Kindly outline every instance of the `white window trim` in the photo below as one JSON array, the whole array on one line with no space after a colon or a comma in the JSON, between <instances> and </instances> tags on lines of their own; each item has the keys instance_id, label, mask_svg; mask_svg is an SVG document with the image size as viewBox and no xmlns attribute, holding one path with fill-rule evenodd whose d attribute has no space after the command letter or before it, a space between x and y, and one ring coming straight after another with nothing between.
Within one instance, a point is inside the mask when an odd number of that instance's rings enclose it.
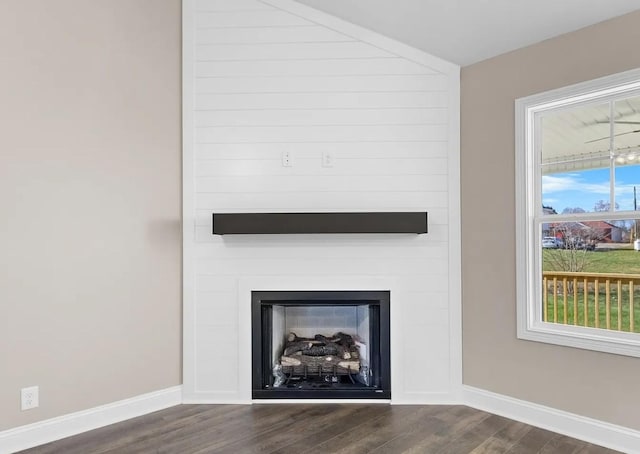
<instances>
[{"instance_id":1,"label":"white window trim","mask_svg":"<svg viewBox=\"0 0 640 454\"><path fill-rule=\"evenodd\" d=\"M542 322L540 231L537 231L536 214L539 210L541 187L539 175L540 161L534 150L536 128L534 124L536 113L598 100L606 100L640 89L640 68L590 81L518 99L515 103L516 222L517 337L521 339L630 356L640 357L640 334ZM616 211L615 218L630 219L638 217L638 212ZM580 215L557 216L558 221L580 217ZM603 219L612 218L612 212L602 213Z\"/></svg>"}]
</instances>

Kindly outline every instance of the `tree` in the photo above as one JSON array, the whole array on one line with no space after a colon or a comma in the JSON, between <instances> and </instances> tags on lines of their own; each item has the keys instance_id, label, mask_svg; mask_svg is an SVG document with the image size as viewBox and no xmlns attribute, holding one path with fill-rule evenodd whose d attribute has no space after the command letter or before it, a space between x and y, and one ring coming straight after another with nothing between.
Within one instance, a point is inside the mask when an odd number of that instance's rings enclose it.
<instances>
[{"instance_id":1,"label":"tree","mask_svg":"<svg viewBox=\"0 0 640 454\"><path fill-rule=\"evenodd\" d=\"M587 211L579 207L567 207L563 209L562 214L582 213L584 213Z\"/></svg>"},{"instance_id":2,"label":"tree","mask_svg":"<svg viewBox=\"0 0 640 454\"><path fill-rule=\"evenodd\" d=\"M610 203L603 200L600 200L594 204L594 211L597 212L603 212L610 211L611 204ZM616 201L615 206L615 210L619 210L619 205Z\"/></svg>"},{"instance_id":3,"label":"tree","mask_svg":"<svg viewBox=\"0 0 640 454\"><path fill-rule=\"evenodd\" d=\"M610 211L610 202L606 202L603 200L599 200L594 206L594 211L599 212L605 212ZM616 220L612 221L608 221L613 225L620 228L628 230L630 229L625 221L621 220ZM615 206L615 210L619 210L619 205L616 201Z\"/></svg>"},{"instance_id":4,"label":"tree","mask_svg":"<svg viewBox=\"0 0 640 454\"><path fill-rule=\"evenodd\" d=\"M547 251L544 258L546 268L551 271L582 272L590 264L590 258L587 252L587 248L570 237L564 231L562 235L564 242L564 247L560 249L556 249Z\"/></svg>"},{"instance_id":5,"label":"tree","mask_svg":"<svg viewBox=\"0 0 640 454\"><path fill-rule=\"evenodd\" d=\"M582 272L588 267L591 262L591 255L587 252L594 249L595 245L605 237L605 232L599 229L591 228L579 222L567 222L555 228L556 235L562 237L564 243L563 248L545 251L544 260L544 269L550 271Z\"/></svg>"}]
</instances>

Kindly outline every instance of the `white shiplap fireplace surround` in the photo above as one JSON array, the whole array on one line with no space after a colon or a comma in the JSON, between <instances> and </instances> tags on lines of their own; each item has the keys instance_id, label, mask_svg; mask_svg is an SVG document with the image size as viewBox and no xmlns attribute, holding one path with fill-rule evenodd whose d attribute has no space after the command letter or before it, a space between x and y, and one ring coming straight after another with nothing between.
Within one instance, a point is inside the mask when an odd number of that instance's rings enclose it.
<instances>
[{"instance_id":1,"label":"white shiplap fireplace surround","mask_svg":"<svg viewBox=\"0 0 640 454\"><path fill-rule=\"evenodd\" d=\"M461 383L459 168L459 67L422 52L289 0L184 0L183 5L184 113L184 402L215 403L251 403L251 292L258 290L299 291L390 290L391 326L391 403L434 403L459 402ZM428 211L429 234L212 235L213 212L353 212ZM291 166L284 166L282 153L288 153Z\"/></svg>"}]
</instances>

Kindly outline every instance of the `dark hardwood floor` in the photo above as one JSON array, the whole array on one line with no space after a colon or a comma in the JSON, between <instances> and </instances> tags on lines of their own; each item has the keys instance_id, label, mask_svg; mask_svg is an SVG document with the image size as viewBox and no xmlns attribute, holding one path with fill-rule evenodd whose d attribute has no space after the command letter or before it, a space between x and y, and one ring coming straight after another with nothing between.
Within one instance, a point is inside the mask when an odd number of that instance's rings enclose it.
<instances>
[{"instance_id":1,"label":"dark hardwood floor","mask_svg":"<svg viewBox=\"0 0 640 454\"><path fill-rule=\"evenodd\" d=\"M67 454L128 453L168 453L172 454L217 453L247 454L251 453L312 454L340 453L345 454L365 453L386 454L410 453L473 454L499 453L520 454L604 454L617 452L464 406L395 406L379 404L256 404L252 405L181 405L24 451L29 454L62 453Z\"/></svg>"}]
</instances>

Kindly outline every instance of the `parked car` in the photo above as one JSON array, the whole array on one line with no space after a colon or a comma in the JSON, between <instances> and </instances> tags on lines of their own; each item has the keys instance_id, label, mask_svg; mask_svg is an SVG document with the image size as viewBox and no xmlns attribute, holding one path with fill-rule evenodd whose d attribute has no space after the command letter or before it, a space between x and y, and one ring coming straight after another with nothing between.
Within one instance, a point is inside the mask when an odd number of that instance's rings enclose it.
<instances>
[{"instance_id":1,"label":"parked car","mask_svg":"<svg viewBox=\"0 0 640 454\"><path fill-rule=\"evenodd\" d=\"M560 247L558 242L556 238L554 237L543 237L542 242L542 247L545 248L552 249L556 249Z\"/></svg>"}]
</instances>

